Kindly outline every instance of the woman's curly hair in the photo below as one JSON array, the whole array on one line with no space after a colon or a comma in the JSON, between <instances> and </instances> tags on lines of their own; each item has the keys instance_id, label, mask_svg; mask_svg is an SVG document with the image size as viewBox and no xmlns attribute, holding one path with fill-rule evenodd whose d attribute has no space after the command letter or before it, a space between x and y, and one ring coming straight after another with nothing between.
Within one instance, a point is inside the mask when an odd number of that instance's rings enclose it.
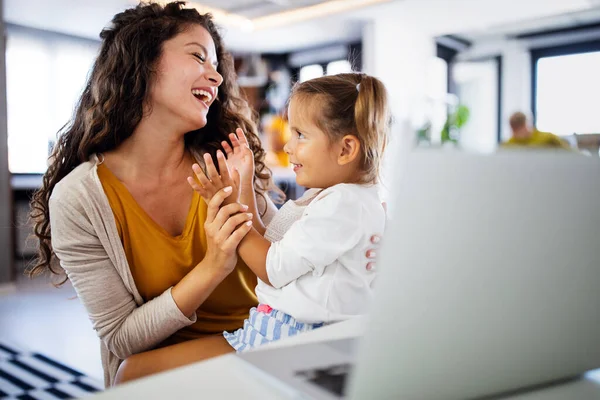
<instances>
[{"instance_id":1,"label":"woman's curly hair","mask_svg":"<svg viewBox=\"0 0 600 400\"><path fill-rule=\"evenodd\" d=\"M155 3L141 3L137 6L115 15L110 26L102 30L100 37L102 41L100 50L71 120L59 131L58 140L49 159L49 166L44 176L41 189L35 193L31 202L31 217L34 223L34 233L39 243L38 258L29 270L30 277L48 271L59 274L54 268L54 254L51 243L51 231L49 209L49 200L56 184L80 164L87 161L93 154L113 150L131 136L144 114L144 107L155 76L155 68L161 55L164 42L175 37L191 26L200 25L209 32L214 42L219 63L217 69L223 78L217 97L209 109L206 127L185 134L186 147L194 154L210 153L216 161L216 150L222 149L221 141L229 142L228 134L241 127L246 134L255 159L255 171L254 184L256 192L263 197L273 187L270 170L265 166L264 159L265 153L261 146L253 113L240 93L236 78L232 57L225 49L219 32L210 14L200 14L197 10L184 7L185 2L173 2L163 6Z\"/></svg>"}]
</instances>

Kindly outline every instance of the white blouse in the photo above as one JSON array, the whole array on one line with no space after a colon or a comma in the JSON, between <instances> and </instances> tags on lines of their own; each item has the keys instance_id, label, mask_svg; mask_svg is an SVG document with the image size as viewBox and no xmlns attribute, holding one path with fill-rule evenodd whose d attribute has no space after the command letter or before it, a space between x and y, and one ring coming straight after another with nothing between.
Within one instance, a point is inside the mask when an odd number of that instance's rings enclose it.
<instances>
[{"instance_id":1,"label":"white blouse","mask_svg":"<svg viewBox=\"0 0 600 400\"><path fill-rule=\"evenodd\" d=\"M267 227L265 237L272 242L267 256L266 267L271 286L259 280L256 291L259 302L290 315L300 322L313 323L338 321L366 313L371 297L376 273L367 269L366 251L371 247L370 238L374 233L383 234L385 226L385 212L378 195L377 185L339 184L324 190L310 190L297 202L289 201L281 208Z\"/></svg>"}]
</instances>

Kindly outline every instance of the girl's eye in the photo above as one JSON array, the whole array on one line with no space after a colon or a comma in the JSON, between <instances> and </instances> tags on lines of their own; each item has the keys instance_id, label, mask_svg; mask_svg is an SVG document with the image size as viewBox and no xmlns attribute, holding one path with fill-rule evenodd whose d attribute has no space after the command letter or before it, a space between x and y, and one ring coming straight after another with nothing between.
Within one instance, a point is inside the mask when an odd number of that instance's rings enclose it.
<instances>
[{"instance_id":1,"label":"girl's eye","mask_svg":"<svg viewBox=\"0 0 600 400\"><path fill-rule=\"evenodd\" d=\"M299 139L304 138L305 138L304 134L298 131L297 130L297 134Z\"/></svg>"},{"instance_id":2,"label":"girl's eye","mask_svg":"<svg viewBox=\"0 0 600 400\"><path fill-rule=\"evenodd\" d=\"M204 63L206 60L204 56L202 54L198 53L193 53L193 56L197 58L200 62Z\"/></svg>"}]
</instances>

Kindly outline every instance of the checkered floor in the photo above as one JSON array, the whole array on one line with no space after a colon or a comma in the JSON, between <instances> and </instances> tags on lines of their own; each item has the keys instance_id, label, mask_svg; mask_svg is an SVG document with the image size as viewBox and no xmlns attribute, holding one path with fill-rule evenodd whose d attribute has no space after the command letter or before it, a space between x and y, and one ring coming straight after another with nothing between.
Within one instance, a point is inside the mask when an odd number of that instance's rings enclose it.
<instances>
[{"instance_id":1,"label":"checkered floor","mask_svg":"<svg viewBox=\"0 0 600 400\"><path fill-rule=\"evenodd\" d=\"M38 353L25 351L13 345L0 341L0 399L40 400L53 399L74 399L84 397L97 392L103 390L103 384L95 379L90 378L77 371Z\"/></svg>"}]
</instances>

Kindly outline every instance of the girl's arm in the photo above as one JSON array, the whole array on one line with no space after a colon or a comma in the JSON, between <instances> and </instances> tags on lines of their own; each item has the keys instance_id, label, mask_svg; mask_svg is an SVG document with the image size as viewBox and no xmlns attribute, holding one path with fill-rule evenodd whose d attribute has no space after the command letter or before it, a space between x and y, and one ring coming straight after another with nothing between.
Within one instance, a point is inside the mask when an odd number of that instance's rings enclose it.
<instances>
[{"instance_id":1,"label":"girl's arm","mask_svg":"<svg viewBox=\"0 0 600 400\"><path fill-rule=\"evenodd\" d=\"M253 214L253 228L262 236L264 236L266 229L259 212L257 202L256 195L254 187L252 183L247 183L241 182L240 187L240 202L243 204L248 206L248 211Z\"/></svg>"},{"instance_id":2,"label":"girl's arm","mask_svg":"<svg viewBox=\"0 0 600 400\"><path fill-rule=\"evenodd\" d=\"M271 244L268 240L264 238L261 234L254 229L252 229L243 239L238 248L238 254L259 279L270 285L269 277L268 277L266 265L267 257Z\"/></svg>"},{"instance_id":3,"label":"girl's arm","mask_svg":"<svg viewBox=\"0 0 600 400\"><path fill-rule=\"evenodd\" d=\"M340 193L334 193L323 198L317 200L320 204L315 203L311 208L310 216L305 216L291 227L280 242L271 243L254 230L250 231L242 241L238 249L238 254L255 274L264 282L276 288L282 287L303 275L313 272L317 273L344 253L355 246L361 238L360 219L362 213L355 208L360 199L354 198L350 192L344 196ZM364 263L360 266L370 272L375 269L375 258L380 236L374 234L370 239L370 248L366 253Z\"/></svg>"},{"instance_id":4,"label":"girl's arm","mask_svg":"<svg viewBox=\"0 0 600 400\"><path fill-rule=\"evenodd\" d=\"M276 288L280 288L306 274L312 273L318 275L322 274L325 268L336 260L343 254L357 246L364 238L364 228L362 220L363 213L360 199L352 191L341 188L326 190L314 199L306 209L302 217L289 228L281 240L273 243L268 247L256 240L250 241L251 236L247 236L240 245L239 253L242 258L262 280L266 276L270 285ZM266 265L262 271L262 261ZM364 269L365 265L361 263L360 268ZM256 245L257 254L253 254ZM240 252L244 246L244 253ZM368 245L365 240L364 246Z\"/></svg>"}]
</instances>

